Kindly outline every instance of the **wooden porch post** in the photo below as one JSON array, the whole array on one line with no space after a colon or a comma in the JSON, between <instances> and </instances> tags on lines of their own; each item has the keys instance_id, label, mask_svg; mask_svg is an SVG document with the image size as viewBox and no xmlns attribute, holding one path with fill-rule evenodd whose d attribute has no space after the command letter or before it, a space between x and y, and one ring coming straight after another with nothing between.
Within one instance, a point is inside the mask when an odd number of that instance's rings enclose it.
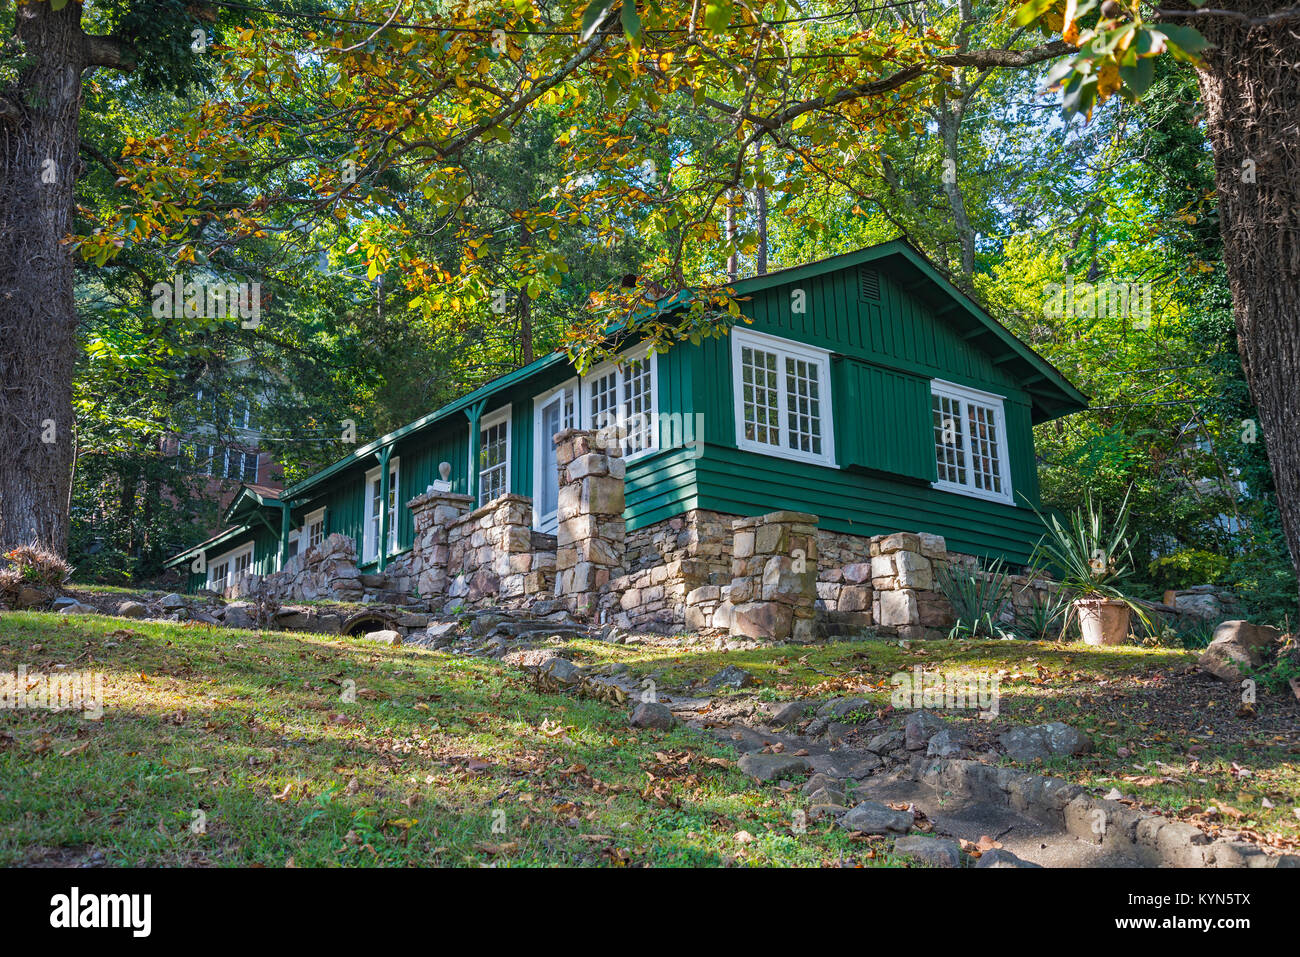
<instances>
[{"instance_id":1,"label":"wooden porch post","mask_svg":"<svg viewBox=\"0 0 1300 957\"><path fill-rule=\"evenodd\" d=\"M479 425L482 413L487 402L483 399L463 411L469 420L469 444L470 452L469 475L469 494L472 500L471 511L479 505L479 470L480 446L481 438Z\"/></svg>"}]
</instances>

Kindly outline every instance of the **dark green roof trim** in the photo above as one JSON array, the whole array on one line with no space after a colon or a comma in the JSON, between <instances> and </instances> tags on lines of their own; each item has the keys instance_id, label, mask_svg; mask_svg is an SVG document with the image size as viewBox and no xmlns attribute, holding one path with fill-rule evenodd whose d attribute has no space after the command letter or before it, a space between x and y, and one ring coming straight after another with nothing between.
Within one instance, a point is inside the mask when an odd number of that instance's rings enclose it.
<instances>
[{"instance_id":1,"label":"dark green roof trim","mask_svg":"<svg viewBox=\"0 0 1300 957\"><path fill-rule=\"evenodd\" d=\"M499 377L458 399L388 434L370 442L324 469L285 489L281 496L283 500L302 498L304 493L326 479L374 455L380 450L475 403L567 360L565 352L555 352L541 358L515 371Z\"/></svg>"},{"instance_id":2,"label":"dark green roof trim","mask_svg":"<svg viewBox=\"0 0 1300 957\"><path fill-rule=\"evenodd\" d=\"M279 498L266 496L245 485L235 497L222 517L224 523L238 522L246 515L252 514L260 508L279 508Z\"/></svg>"},{"instance_id":3,"label":"dark green roof trim","mask_svg":"<svg viewBox=\"0 0 1300 957\"><path fill-rule=\"evenodd\" d=\"M1063 374L952 285L926 259L906 242L896 240L860 250L742 280L730 285L734 293L741 296L776 286L890 257L900 257L943 292L949 305L944 316L966 314L975 325L975 332L995 336L1017 360L1024 377L1046 380L1046 388L1030 389L1039 422L1087 407L1087 397L1073 386ZM367 444L316 473L284 489L279 500L293 505L322 482L370 458L389 446L444 419L570 360L565 352L557 351L493 380L429 414ZM686 289L646 308L646 315L672 312L689 304L693 295ZM628 320L625 329L636 320Z\"/></svg>"},{"instance_id":4,"label":"dark green roof trim","mask_svg":"<svg viewBox=\"0 0 1300 957\"><path fill-rule=\"evenodd\" d=\"M163 568L171 568L200 553L208 551L228 541L252 530L251 524L245 524L226 529L207 540L178 553L164 562Z\"/></svg>"},{"instance_id":5,"label":"dark green roof trim","mask_svg":"<svg viewBox=\"0 0 1300 957\"><path fill-rule=\"evenodd\" d=\"M950 304L943 312L943 318L964 315L975 323L965 336L972 338L990 335L1004 346L1008 356L1015 356L1021 379L1037 382L1046 379L1046 387L1026 390L1033 396L1038 422L1087 408L1088 398L1048 361L1003 326L967 296L948 282L921 253L902 240L894 240L860 250L738 281L731 287L737 295L747 295L774 287L889 258L901 259L932 283ZM911 292L918 293L923 284Z\"/></svg>"}]
</instances>

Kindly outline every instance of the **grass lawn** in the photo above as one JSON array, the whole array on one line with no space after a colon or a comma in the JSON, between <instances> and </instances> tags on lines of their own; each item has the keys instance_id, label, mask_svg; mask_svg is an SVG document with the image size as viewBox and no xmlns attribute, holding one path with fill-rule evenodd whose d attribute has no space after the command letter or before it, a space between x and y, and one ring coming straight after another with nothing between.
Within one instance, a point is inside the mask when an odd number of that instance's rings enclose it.
<instances>
[{"instance_id":1,"label":"grass lawn","mask_svg":"<svg viewBox=\"0 0 1300 957\"><path fill-rule=\"evenodd\" d=\"M1097 745L1095 754L1037 767L1105 792L1115 788L1144 807L1212 828L1225 825L1244 830L1249 838L1279 847L1300 848L1300 704L1293 696L1260 693L1254 709L1242 709L1239 691L1196 670L1196 652L1134 646L1105 647L1013 641L942 641L842 642L800 649L787 646L727 651L641 645L619 646L595 642L569 643L582 652L574 660L587 664L623 666L633 675L652 677L663 690L690 691L727 664L753 673L759 698L782 701L802 697L862 696L875 705L866 719L889 707L892 675L919 667L934 671L986 670L999 674L1000 712L995 722L985 723L963 711L945 716L968 726L973 738L988 741L1004 727L1061 720L1089 733Z\"/></svg>"},{"instance_id":2,"label":"grass lawn","mask_svg":"<svg viewBox=\"0 0 1300 957\"><path fill-rule=\"evenodd\" d=\"M591 700L535 693L524 674L496 662L300 633L251 633L190 624L142 623L97 616L8 613L0 615L0 672L92 671L105 676L103 719L87 720L77 711L0 710L0 865L34 864L327 866L332 865L719 865L734 862L763 865L891 864L883 850L824 824L792 827L805 798L754 784L734 768L735 753L691 731L633 731L623 713Z\"/></svg>"}]
</instances>

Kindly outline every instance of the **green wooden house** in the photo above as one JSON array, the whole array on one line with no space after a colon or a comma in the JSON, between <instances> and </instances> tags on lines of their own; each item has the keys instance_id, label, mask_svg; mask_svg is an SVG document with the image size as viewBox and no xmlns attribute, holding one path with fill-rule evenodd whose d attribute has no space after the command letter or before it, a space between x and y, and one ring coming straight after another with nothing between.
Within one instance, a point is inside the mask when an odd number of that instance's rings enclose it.
<instances>
[{"instance_id":1,"label":"green wooden house","mask_svg":"<svg viewBox=\"0 0 1300 957\"><path fill-rule=\"evenodd\" d=\"M909 245L896 241L734 283L746 319L722 338L680 344L649 358L638 348L579 377L563 353L550 354L368 444L281 493L246 487L227 511L228 530L170 560L191 565L191 586L220 586L238 573L270 574L294 554L337 532L355 539L360 570L380 571L411 549L415 535L406 502L440 479L439 464L449 463L451 488L484 503L506 492L531 497L536 530L554 531L558 485L552 436L564 428L625 424L627 534L697 509L742 517L784 509L816 513L820 529L862 537L904 530L943 534L951 551L1025 563L1042 533L1032 426L1084 408L1087 399L1052 366L946 281Z\"/></svg>"}]
</instances>

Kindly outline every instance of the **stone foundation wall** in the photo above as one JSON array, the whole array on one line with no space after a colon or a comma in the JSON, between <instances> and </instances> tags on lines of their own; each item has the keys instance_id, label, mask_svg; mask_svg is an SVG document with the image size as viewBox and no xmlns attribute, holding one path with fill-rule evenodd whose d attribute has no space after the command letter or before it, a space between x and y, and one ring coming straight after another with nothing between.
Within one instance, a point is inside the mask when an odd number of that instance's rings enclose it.
<instances>
[{"instance_id":1,"label":"stone foundation wall","mask_svg":"<svg viewBox=\"0 0 1300 957\"><path fill-rule=\"evenodd\" d=\"M807 513L780 511L753 518L737 519L733 524L732 582L719 592L719 603L712 614L712 625L718 628L724 620L732 636L804 643L813 641L818 563L817 516Z\"/></svg>"},{"instance_id":2,"label":"stone foundation wall","mask_svg":"<svg viewBox=\"0 0 1300 957\"><path fill-rule=\"evenodd\" d=\"M447 527L447 584L445 606L473 608L489 605L519 607L550 596L555 588L556 552L534 546L531 498L507 493L459 518Z\"/></svg>"},{"instance_id":3,"label":"stone foundation wall","mask_svg":"<svg viewBox=\"0 0 1300 957\"><path fill-rule=\"evenodd\" d=\"M624 629L669 633L684 629L701 630L713 627L713 614L718 604L722 587L730 582L732 554L732 523L737 517L695 508L685 513L627 534L625 560L626 574L612 580L600 602L600 618Z\"/></svg>"},{"instance_id":4,"label":"stone foundation wall","mask_svg":"<svg viewBox=\"0 0 1300 957\"><path fill-rule=\"evenodd\" d=\"M281 570L266 576L244 576L224 591L223 597L232 598L254 594L261 585L267 597L277 600L303 600L330 599L342 601L362 601L368 588L382 587L382 583L366 583L357 568L355 544L350 537L335 533L329 536L319 544L290 558Z\"/></svg>"}]
</instances>

